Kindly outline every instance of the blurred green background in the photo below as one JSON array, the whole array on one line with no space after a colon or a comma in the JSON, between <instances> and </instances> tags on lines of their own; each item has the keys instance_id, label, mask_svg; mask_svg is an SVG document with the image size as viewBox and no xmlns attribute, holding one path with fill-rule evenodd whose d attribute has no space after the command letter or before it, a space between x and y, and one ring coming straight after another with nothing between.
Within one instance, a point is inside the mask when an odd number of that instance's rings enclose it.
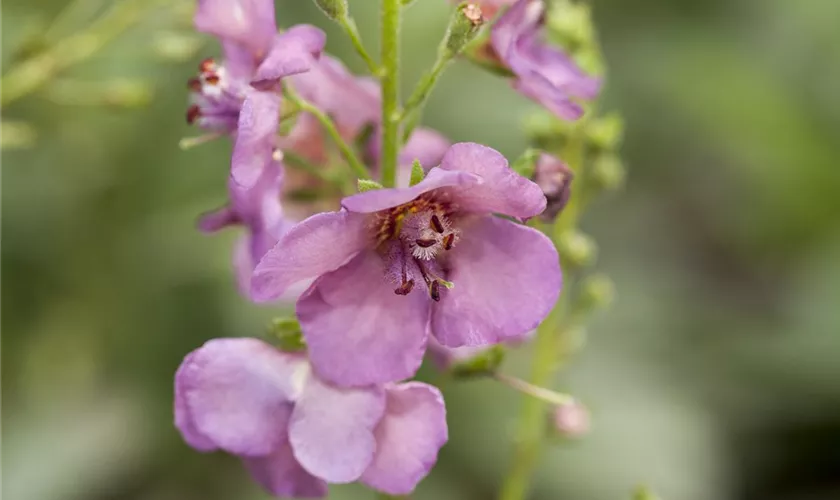
<instances>
[{"instance_id":1,"label":"blurred green background","mask_svg":"<svg viewBox=\"0 0 840 500\"><path fill-rule=\"evenodd\" d=\"M604 107L623 112L627 126L624 156L630 172L625 190L599 202L584 219L584 228L600 242L600 267L617 282L615 306L591 325L587 347L557 379L556 386L579 396L593 411L593 432L586 439L564 446L547 446L535 482L532 499L606 500L627 498L635 484L647 483L666 500L840 500L840 69L840 2L829 0L593 0L594 12L610 71ZM224 140L183 153L177 139L197 133L185 125L186 82L201 58L219 53L210 39L192 56L177 63L162 58L162 47L175 56L177 35L189 35L189 0L183 9L158 9L89 60L3 110L3 119L27 123L33 130L15 136L4 125L4 143L14 138L22 148L2 150L2 382L3 494L8 500L246 500L267 498L230 455L202 455L186 447L172 425L172 376L183 355L211 337L259 334L276 309L253 306L238 296L229 264L235 229L208 238L193 229L197 214L224 202L229 146ZM418 489L413 499L491 500L506 468L520 396L490 381L451 383L446 389L451 439L431 476ZM526 146L522 120L534 107L503 83L463 62L449 70L429 103L426 122L456 139L483 142L514 158ZM46 32L65 2L58 0L8 0L3 3L2 56L3 68L74 31L111 1L81 0L80 16ZM443 0L419 0L408 12L404 33L404 91L430 66L450 8ZM152 84L152 101L135 109L87 105L77 82L109 81L119 77ZM280 25L308 21L329 31L328 50L362 69L345 38L307 1L278 0ZM350 2L367 43L376 44L377 1L355 0ZM354 485L331 488L335 500L373 498L371 493ZM530 355L526 347L512 357L506 369L525 376Z\"/></svg>"}]
</instances>

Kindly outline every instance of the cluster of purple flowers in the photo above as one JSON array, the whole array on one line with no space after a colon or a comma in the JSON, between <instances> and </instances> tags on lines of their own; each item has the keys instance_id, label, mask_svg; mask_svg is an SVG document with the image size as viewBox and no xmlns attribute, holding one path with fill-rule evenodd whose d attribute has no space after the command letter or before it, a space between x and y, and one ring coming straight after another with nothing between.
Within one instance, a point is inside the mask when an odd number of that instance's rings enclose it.
<instances>
[{"instance_id":1,"label":"cluster of purple flowers","mask_svg":"<svg viewBox=\"0 0 840 500\"><path fill-rule=\"evenodd\" d=\"M283 98L283 84L331 117L342 137L353 143L370 130L364 151L373 172L379 164L380 92L375 80L354 76L338 61L323 53L325 34L315 26L299 25L278 33L272 0L199 0L194 22L198 30L219 37L224 53L223 61L205 60L190 83L191 97L187 120L211 131L230 135L233 141L227 205L200 218L199 227L208 233L235 224L247 229L234 252L234 265L242 293L256 303L296 297L296 313L307 347L306 352L285 352L265 342L246 338L215 339L189 354L175 374L175 423L188 444L200 451L222 450L240 457L256 480L276 496L315 497L326 495L326 484L359 481L388 494L409 494L432 467L447 436L444 401L436 387L410 380L421 364L429 342L441 348L479 347L523 339L546 317L558 298L562 281L557 250L544 234L521 223L546 211L547 202L565 193L568 182L548 157L535 182L516 173L498 151L474 143L452 144L438 132L419 127L401 150L398 187L370 190L332 201L333 212L319 205L297 206L283 201L287 193L314 180L284 167L284 156L292 153L318 167L331 161L324 130L314 116L300 112L290 130L281 134L280 124L289 108ZM540 0L517 0L502 14L490 32L494 50L516 76L514 87L564 118L581 114L572 97L593 97L600 82L585 75L561 52L539 41L543 6ZM418 183L408 185L413 161L421 164L426 176Z\"/></svg>"}]
</instances>

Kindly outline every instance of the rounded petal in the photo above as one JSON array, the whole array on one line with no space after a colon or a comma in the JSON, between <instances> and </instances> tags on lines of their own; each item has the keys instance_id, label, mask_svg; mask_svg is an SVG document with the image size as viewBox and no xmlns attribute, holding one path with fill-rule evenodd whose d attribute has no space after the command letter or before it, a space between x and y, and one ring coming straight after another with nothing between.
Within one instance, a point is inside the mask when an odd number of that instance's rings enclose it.
<instances>
[{"instance_id":1,"label":"rounded petal","mask_svg":"<svg viewBox=\"0 0 840 500\"><path fill-rule=\"evenodd\" d=\"M385 410L385 395L381 388L349 389L340 389L325 384L316 377L310 377L302 394L296 405L289 424L289 438L295 456L304 469L316 476L333 483L345 483L357 480L368 466L373 458L377 444L373 432Z\"/></svg>"},{"instance_id":2,"label":"rounded petal","mask_svg":"<svg viewBox=\"0 0 840 500\"><path fill-rule=\"evenodd\" d=\"M513 87L518 91L542 105L547 109L561 118L568 120L575 120L579 118L583 115L584 111L583 107L571 99L570 94L564 90L553 86L543 77L535 73L529 73L513 82Z\"/></svg>"},{"instance_id":3,"label":"rounded petal","mask_svg":"<svg viewBox=\"0 0 840 500\"><path fill-rule=\"evenodd\" d=\"M198 0L198 5L194 18L194 24L199 31L211 34L227 41L232 41L248 48L255 56L260 57L266 52L276 31L274 0Z\"/></svg>"},{"instance_id":4,"label":"rounded petal","mask_svg":"<svg viewBox=\"0 0 840 500\"><path fill-rule=\"evenodd\" d=\"M401 205L413 200L422 194L436 189L448 187L469 187L477 185L481 182L480 178L470 173L449 171L438 169L432 169L423 181L414 186L405 188L389 188L373 190L346 197L342 200L342 206L351 212L364 213L371 213Z\"/></svg>"},{"instance_id":5,"label":"rounded petal","mask_svg":"<svg viewBox=\"0 0 840 500\"><path fill-rule=\"evenodd\" d=\"M270 50L265 58L258 68L251 84L256 88L263 90L274 89L281 78L310 71L316 64L326 42L326 34L318 28L310 25L298 25L275 37Z\"/></svg>"},{"instance_id":6,"label":"rounded petal","mask_svg":"<svg viewBox=\"0 0 840 500\"><path fill-rule=\"evenodd\" d=\"M266 455L274 451L286 438L286 426L291 410L291 402L300 391L301 377L309 367L306 361L298 356L281 352L260 340L247 338L213 339L187 357L177 375L176 388L196 431L218 447L233 454L252 456Z\"/></svg>"},{"instance_id":7,"label":"rounded petal","mask_svg":"<svg viewBox=\"0 0 840 500\"><path fill-rule=\"evenodd\" d=\"M251 281L251 295L254 300L262 302L273 300L281 296L286 289L295 283L309 278L313 278L338 268L371 242L366 229L366 217L346 212L328 212L314 215L292 227L271 250L266 253L255 269Z\"/></svg>"},{"instance_id":8,"label":"rounded petal","mask_svg":"<svg viewBox=\"0 0 840 500\"><path fill-rule=\"evenodd\" d=\"M191 364L191 359L195 353L194 351L187 355L177 371L175 377L175 396L174 407L175 425L188 445L199 451L206 452L213 451L217 449L215 444L197 430L187 403L183 387L184 374L185 368Z\"/></svg>"},{"instance_id":9,"label":"rounded petal","mask_svg":"<svg viewBox=\"0 0 840 500\"><path fill-rule=\"evenodd\" d=\"M404 383L387 387L387 403L385 415L375 430L377 449L373 462L361 477L361 481L375 489L391 495L406 495L412 492L420 480L424 478L435 464L439 449L448 441L448 432L446 420L446 411L442 395L438 389L427 384L416 382Z\"/></svg>"},{"instance_id":10,"label":"rounded petal","mask_svg":"<svg viewBox=\"0 0 840 500\"><path fill-rule=\"evenodd\" d=\"M402 164L410 165L417 159L426 170L439 165L443 157L451 145L451 142L442 134L430 128L422 127L415 129L403 148L400 152L399 163Z\"/></svg>"},{"instance_id":11,"label":"rounded petal","mask_svg":"<svg viewBox=\"0 0 840 500\"><path fill-rule=\"evenodd\" d=\"M280 447L268 456L247 458L243 459L246 469L251 473L255 480L270 493L276 496L298 498L321 498L327 495L327 484L322 480L313 476L304 470L294 456L291 446L288 442L284 442Z\"/></svg>"},{"instance_id":12,"label":"rounded petal","mask_svg":"<svg viewBox=\"0 0 840 500\"><path fill-rule=\"evenodd\" d=\"M552 242L537 230L496 217L481 217L464 227L461 240L451 252L450 271L446 278L454 283L454 288L446 290L440 301L434 305L432 316L432 332L441 344L448 347L492 344L526 335L546 317L557 301L562 283L558 254Z\"/></svg>"},{"instance_id":13,"label":"rounded petal","mask_svg":"<svg viewBox=\"0 0 840 500\"><path fill-rule=\"evenodd\" d=\"M324 380L343 387L356 387L395 381L413 376L421 363L426 344L430 305L430 298L418 290L403 297L394 293L395 285L385 278L385 266L381 257L373 251L364 251L344 266L321 277L298 299L296 311L308 346L313 370Z\"/></svg>"},{"instance_id":14,"label":"rounded petal","mask_svg":"<svg viewBox=\"0 0 840 500\"><path fill-rule=\"evenodd\" d=\"M262 175L264 170L272 164L280 113L280 96L274 93L252 90L248 91L240 112L237 131L232 153L231 168L231 175L234 182L243 187L249 188L255 185Z\"/></svg>"},{"instance_id":15,"label":"rounded petal","mask_svg":"<svg viewBox=\"0 0 840 500\"><path fill-rule=\"evenodd\" d=\"M235 211L226 206L213 211L202 214L199 218L197 226L198 225L199 230L206 233L212 233L231 225L235 224L239 222L239 218Z\"/></svg>"},{"instance_id":16,"label":"rounded petal","mask_svg":"<svg viewBox=\"0 0 840 500\"><path fill-rule=\"evenodd\" d=\"M539 186L512 170L504 156L494 149L475 143L457 143L452 146L443 157L440 168L449 171L467 172L478 176L483 182L454 190L454 196L460 209L467 212L480 213L498 213L514 217L527 218L537 215L545 209L546 199Z\"/></svg>"}]
</instances>

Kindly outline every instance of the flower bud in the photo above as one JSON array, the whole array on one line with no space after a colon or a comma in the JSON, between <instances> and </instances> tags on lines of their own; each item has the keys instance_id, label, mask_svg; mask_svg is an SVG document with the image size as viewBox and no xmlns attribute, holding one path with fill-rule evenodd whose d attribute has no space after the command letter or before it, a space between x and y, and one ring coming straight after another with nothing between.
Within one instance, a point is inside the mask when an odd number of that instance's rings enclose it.
<instances>
[{"instance_id":1,"label":"flower bud","mask_svg":"<svg viewBox=\"0 0 840 500\"><path fill-rule=\"evenodd\" d=\"M555 433L562 437L574 438L578 438L583 436L589 432L591 424L590 415L588 409L578 401L575 400L568 403L555 406L552 411L551 420L552 427Z\"/></svg>"},{"instance_id":2,"label":"flower bud","mask_svg":"<svg viewBox=\"0 0 840 500\"><path fill-rule=\"evenodd\" d=\"M593 147L600 150L611 151L616 150L620 144L623 137L624 125L623 121L620 115L616 113L611 114L594 119L589 122L586 127L586 135L589 142Z\"/></svg>"},{"instance_id":3,"label":"flower bud","mask_svg":"<svg viewBox=\"0 0 840 500\"><path fill-rule=\"evenodd\" d=\"M450 21L444 45L449 57L453 57L461 52L475 37L484 23L484 19L480 8L477 4L467 3L466 2L459 5L456 9Z\"/></svg>"},{"instance_id":4,"label":"flower bud","mask_svg":"<svg viewBox=\"0 0 840 500\"><path fill-rule=\"evenodd\" d=\"M547 201L546 209L540 216L545 220L553 220L562 210L566 205L571 195L571 185L574 175L573 171L563 162L554 156L543 154L537 159L533 179L535 183L539 185L546 197Z\"/></svg>"},{"instance_id":5,"label":"flower bud","mask_svg":"<svg viewBox=\"0 0 840 500\"><path fill-rule=\"evenodd\" d=\"M596 190L611 191L616 190L622 187L624 183L626 175L625 168L621 160L617 155L610 153L600 154L594 161L589 178L588 179Z\"/></svg>"},{"instance_id":6,"label":"flower bud","mask_svg":"<svg viewBox=\"0 0 840 500\"><path fill-rule=\"evenodd\" d=\"M580 232L574 230L565 232L558 237L558 251L562 259L570 265L576 268L586 267L594 263L597 255L597 245L592 238Z\"/></svg>"},{"instance_id":7,"label":"flower bud","mask_svg":"<svg viewBox=\"0 0 840 500\"><path fill-rule=\"evenodd\" d=\"M292 352L302 351L306 349L306 345L299 322L294 318L275 318L268 328L268 335L274 345L283 351Z\"/></svg>"},{"instance_id":8,"label":"flower bud","mask_svg":"<svg viewBox=\"0 0 840 500\"><path fill-rule=\"evenodd\" d=\"M601 274L597 274L586 277L580 285L580 293L575 304L575 309L580 312L587 313L606 308L613 302L615 294L615 286L612 280L608 276Z\"/></svg>"},{"instance_id":9,"label":"flower bud","mask_svg":"<svg viewBox=\"0 0 840 500\"><path fill-rule=\"evenodd\" d=\"M314 0L317 6L324 12L326 16L333 20L339 20L345 18L348 12L348 7L347 0Z\"/></svg>"},{"instance_id":10,"label":"flower bud","mask_svg":"<svg viewBox=\"0 0 840 500\"><path fill-rule=\"evenodd\" d=\"M591 45L594 39L594 29L589 6L582 2L557 1L552 3L548 11L546 24L551 35L557 42L573 52L582 47Z\"/></svg>"}]
</instances>

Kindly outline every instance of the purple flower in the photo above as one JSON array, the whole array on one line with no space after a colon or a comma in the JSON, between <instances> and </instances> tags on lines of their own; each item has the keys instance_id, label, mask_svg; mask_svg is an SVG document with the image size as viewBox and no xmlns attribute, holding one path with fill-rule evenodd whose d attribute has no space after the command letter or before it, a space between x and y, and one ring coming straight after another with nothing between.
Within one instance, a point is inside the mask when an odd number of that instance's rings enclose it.
<instances>
[{"instance_id":1,"label":"purple flower","mask_svg":"<svg viewBox=\"0 0 840 500\"><path fill-rule=\"evenodd\" d=\"M584 109L572 98L593 99L598 95L601 83L600 79L586 75L569 56L559 49L545 43L541 38L546 6L544 0L519 0L502 14L491 30L491 42L494 50L503 63L507 65L516 76L514 87L523 94L536 101L560 117L566 119L578 119L582 114Z\"/></svg>"},{"instance_id":2,"label":"purple flower","mask_svg":"<svg viewBox=\"0 0 840 500\"><path fill-rule=\"evenodd\" d=\"M574 175L573 171L563 162L556 157L543 153L536 162L533 180L540 186L547 199L547 208L540 216L547 220L552 220L559 214L566 205L571 195L571 185Z\"/></svg>"},{"instance_id":3,"label":"purple flower","mask_svg":"<svg viewBox=\"0 0 840 500\"><path fill-rule=\"evenodd\" d=\"M265 169L256 184L251 189L245 189L229 178L228 187L230 200L227 206L202 216L199 221L199 228L206 232L213 232L232 225L240 225L246 227L247 233L237 242L234 253L234 267L241 292L246 295L250 295L250 278L256 265L265 253L273 247L282 235L293 225L284 215L280 199L281 188L283 183L283 171L279 163L274 163Z\"/></svg>"},{"instance_id":4,"label":"purple flower","mask_svg":"<svg viewBox=\"0 0 840 500\"><path fill-rule=\"evenodd\" d=\"M339 386L362 386L412 377L422 360L429 332L444 346L487 345L525 335L537 325L555 304L562 282L557 252L550 240L537 230L491 215L496 213L518 218L532 217L543 211L547 202L539 186L510 169L504 157L494 150L471 142L452 145L438 167L431 169L424 180L413 187L374 190L344 198L343 211L318 214L294 226L259 263L252 278L253 298L262 301L272 300L297 281L318 277L297 303L297 314L309 347L310 358L319 376Z\"/></svg>"},{"instance_id":5,"label":"purple flower","mask_svg":"<svg viewBox=\"0 0 840 500\"><path fill-rule=\"evenodd\" d=\"M175 424L188 444L199 451L222 450L240 457L255 479L274 495L297 497L321 497L327 495L326 483L346 483L359 480L375 489L394 495L409 494L434 465L438 452L448 437L443 399L437 388L417 382L351 389L337 388L319 379L312 371L304 355L282 352L257 339L230 338L212 340L185 357L175 376Z\"/></svg>"}]
</instances>

